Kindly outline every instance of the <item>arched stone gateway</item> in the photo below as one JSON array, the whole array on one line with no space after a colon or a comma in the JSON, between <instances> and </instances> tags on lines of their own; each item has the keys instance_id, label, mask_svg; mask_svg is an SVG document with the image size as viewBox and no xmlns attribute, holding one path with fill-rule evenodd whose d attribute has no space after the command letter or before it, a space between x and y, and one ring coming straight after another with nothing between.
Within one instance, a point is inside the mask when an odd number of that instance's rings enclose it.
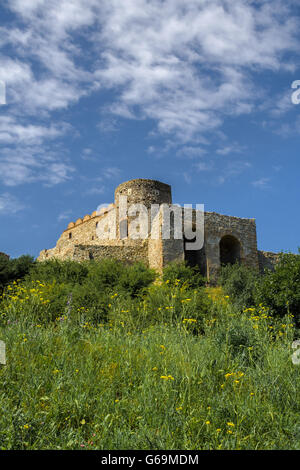
<instances>
[{"instance_id":1,"label":"arched stone gateway","mask_svg":"<svg viewBox=\"0 0 300 470\"><path fill-rule=\"evenodd\" d=\"M38 259L41 261L52 258L66 259L70 258L79 261L89 259L115 258L120 261L131 262L140 261L160 272L169 262L186 260L191 266L199 266L200 270L208 279L213 281L220 271L220 265L242 261L244 265L258 269L258 256L255 219L240 218L206 211L203 214L203 225L197 218L197 209L191 209L190 219L184 219L182 236L179 237L177 232L178 226L174 218L188 209L175 205L179 209L175 212L172 202L171 187L167 184L157 181L146 179L135 179L121 184L115 189L115 202L98 211L90 212L92 216L88 215L69 224L61 235L54 249L42 251ZM137 233L140 226L140 218L141 209L137 209L136 215L129 212L132 204L144 205L148 213L148 230L141 238L131 236L132 232ZM160 209L152 221L151 209ZM94 208L102 206L101 201L95 201ZM196 245L190 239L194 233L198 234L195 239ZM193 231L187 230L186 225L192 223ZM169 236L165 236L165 225L169 230ZM261 257L262 267L265 258ZM202 203L200 199L194 203ZM143 219L147 221L147 213ZM137 229L131 232L132 227ZM153 222L153 228L149 223ZM125 198L127 203L123 204Z\"/></svg>"},{"instance_id":2,"label":"arched stone gateway","mask_svg":"<svg viewBox=\"0 0 300 470\"><path fill-rule=\"evenodd\" d=\"M241 245L238 239L231 235L227 235L223 237L222 238L219 244L220 250L220 265L234 264L241 261Z\"/></svg>"}]
</instances>

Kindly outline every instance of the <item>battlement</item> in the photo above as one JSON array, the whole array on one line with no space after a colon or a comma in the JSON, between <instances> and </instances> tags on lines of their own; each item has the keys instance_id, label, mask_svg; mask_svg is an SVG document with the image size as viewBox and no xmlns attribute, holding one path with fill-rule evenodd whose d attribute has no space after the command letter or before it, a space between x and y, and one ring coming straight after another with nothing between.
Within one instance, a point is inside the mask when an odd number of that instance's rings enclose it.
<instances>
[{"instance_id":1,"label":"battlement","mask_svg":"<svg viewBox=\"0 0 300 470\"><path fill-rule=\"evenodd\" d=\"M276 262L276 255L258 253L257 247L256 224L255 219L243 218L219 214L215 212L204 212L203 246L196 250L191 249L184 236L180 239L175 239L173 234L171 238L167 240L162 236L162 228L166 218L172 211L172 193L170 185L155 180L143 179L135 179L120 184L115 190L113 203L78 219L74 222L70 222L60 237L54 249L41 251L38 261L42 261L51 258L84 260L89 259L113 258L129 262L139 260L159 271L170 262L186 260L190 265L198 265L204 275L212 279L218 272L221 265L238 261L257 270L267 263L269 265ZM137 226L136 217L122 212L121 203L125 195L128 208L135 204L142 204L148 211L148 231L143 240L132 240L128 234L131 224ZM159 226L159 235L157 239L151 239L149 210L153 205L171 209L166 211L161 210L156 220ZM110 234L111 226L116 226L114 237L98 237L99 232ZM124 222L125 232L121 227ZM181 207L182 215L185 210ZM194 215L197 211L191 210Z\"/></svg>"},{"instance_id":2,"label":"battlement","mask_svg":"<svg viewBox=\"0 0 300 470\"><path fill-rule=\"evenodd\" d=\"M91 215L87 214L83 218L79 218L76 222L70 222L64 232L67 232L75 227L79 226L92 219L93 219L97 220L108 213L115 208L115 204L110 204L109 206L101 208L99 211L94 211Z\"/></svg>"}]
</instances>

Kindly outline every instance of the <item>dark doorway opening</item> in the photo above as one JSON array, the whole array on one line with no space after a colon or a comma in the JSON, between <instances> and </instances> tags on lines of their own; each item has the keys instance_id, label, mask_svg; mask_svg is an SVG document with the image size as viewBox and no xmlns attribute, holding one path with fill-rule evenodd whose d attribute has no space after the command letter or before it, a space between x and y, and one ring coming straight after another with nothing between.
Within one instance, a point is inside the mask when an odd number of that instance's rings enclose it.
<instances>
[{"instance_id":1,"label":"dark doorway opening","mask_svg":"<svg viewBox=\"0 0 300 470\"><path fill-rule=\"evenodd\" d=\"M197 266L198 264L198 252L196 251L186 250L185 253L185 260L188 266L193 267Z\"/></svg>"},{"instance_id":2,"label":"dark doorway opening","mask_svg":"<svg viewBox=\"0 0 300 470\"><path fill-rule=\"evenodd\" d=\"M221 265L234 264L237 262L240 262L241 258L241 246L239 241L234 237L230 235L226 235L221 239L220 244L220 261Z\"/></svg>"},{"instance_id":3,"label":"dark doorway opening","mask_svg":"<svg viewBox=\"0 0 300 470\"><path fill-rule=\"evenodd\" d=\"M186 264L191 267L197 267L199 268L202 275L205 276L206 274L206 260L205 251L204 247L199 250L187 250L186 247L186 243L188 243L195 242L195 238L194 240L188 240L184 238L184 256Z\"/></svg>"}]
</instances>

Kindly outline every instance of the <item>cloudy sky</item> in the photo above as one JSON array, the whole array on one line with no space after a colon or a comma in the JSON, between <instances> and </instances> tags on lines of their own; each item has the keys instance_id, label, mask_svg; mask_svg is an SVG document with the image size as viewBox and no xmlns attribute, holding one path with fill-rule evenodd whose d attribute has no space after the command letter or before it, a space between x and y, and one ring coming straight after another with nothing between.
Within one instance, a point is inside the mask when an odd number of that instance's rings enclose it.
<instances>
[{"instance_id":1,"label":"cloudy sky","mask_svg":"<svg viewBox=\"0 0 300 470\"><path fill-rule=\"evenodd\" d=\"M113 202L113 190L120 182L135 178L154 178L172 185L174 203L204 204L206 210L244 217L257 218L259 248L272 251L288 250L296 251L299 244L299 182L300 106L292 103L292 83L300 78L300 17L299 0L11 0L0 0L0 80L6 84L6 104L0 104L0 249L14 257L26 253L37 256L40 250L52 247L69 222L94 211L100 204Z\"/></svg>"}]
</instances>

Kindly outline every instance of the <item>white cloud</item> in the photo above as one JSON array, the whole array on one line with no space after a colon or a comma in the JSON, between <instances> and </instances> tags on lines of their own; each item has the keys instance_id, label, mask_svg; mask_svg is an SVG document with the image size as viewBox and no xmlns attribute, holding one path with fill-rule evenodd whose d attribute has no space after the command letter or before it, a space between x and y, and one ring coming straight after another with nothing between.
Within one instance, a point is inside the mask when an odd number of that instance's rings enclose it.
<instances>
[{"instance_id":1,"label":"white cloud","mask_svg":"<svg viewBox=\"0 0 300 470\"><path fill-rule=\"evenodd\" d=\"M57 217L58 222L60 222L64 220L70 220L70 218L72 214L72 210L69 210L65 211L59 214L58 219Z\"/></svg>"},{"instance_id":2,"label":"white cloud","mask_svg":"<svg viewBox=\"0 0 300 470\"><path fill-rule=\"evenodd\" d=\"M157 121L159 132L168 133L175 132L183 141L218 127L227 113L250 113L257 94L247 72L251 71L290 69L290 63L282 57L285 52L297 50L297 20L288 11L287 4L280 0L269 2L218 0L151 0L128 0L124 2L116 0L28 0L12 0L8 6L22 19L23 27L0 30L0 37L14 46L23 60L15 65L23 69L23 79L28 80L33 72L29 64L33 58L38 60L48 74L47 78L34 76L32 91L25 92L27 105L31 101L42 108L51 109L67 106L100 86L115 89L119 98L110 107L114 113L127 117L151 118ZM83 37L89 50L89 62L80 61L85 55L81 41ZM48 100L49 94L54 99Z\"/></svg>"},{"instance_id":3,"label":"white cloud","mask_svg":"<svg viewBox=\"0 0 300 470\"><path fill-rule=\"evenodd\" d=\"M222 184L229 180L238 176L245 172L247 170L251 168L251 163L246 161L230 161L222 171L222 175L218 177L217 181L218 181L219 184Z\"/></svg>"},{"instance_id":4,"label":"white cloud","mask_svg":"<svg viewBox=\"0 0 300 470\"><path fill-rule=\"evenodd\" d=\"M184 179L187 184L191 184L192 180L191 176L188 172L184 172L183 175Z\"/></svg>"},{"instance_id":5,"label":"white cloud","mask_svg":"<svg viewBox=\"0 0 300 470\"><path fill-rule=\"evenodd\" d=\"M52 124L49 127L20 122L21 120L11 116L0 116L0 144L14 144L39 145L46 139L54 139L64 134L69 127L66 123L63 125L57 126Z\"/></svg>"},{"instance_id":6,"label":"white cloud","mask_svg":"<svg viewBox=\"0 0 300 470\"><path fill-rule=\"evenodd\" d=\"M213 165L214 164L210 163L201 162L194 165L194 168L199 172L211 171L213 169Z\"/></svg>"},{"instance_id":7,"label":"white cloud","mask_svg":"<svg viewBox=\"0 0 300 470\"><path fill-rule=\"evenodd\" d=\"M103 186L95 186L90 188L84 193L87 195L100 195L105 193L105 187Z\"/></svg>"},{"instance_id":8,"label":"white cloud","mask_svg":"<svg viewBox=\"0 0 300 470\"><path fill-rule=\"evenodd\" d=\"M109 133L116 132L118 129L117 120L110 117L105 117L107 118L104 118L99 122L97 126L101 133Z\"/></svg>"},{"instance_id":9,"label":"white cloud","mask_svg":"<svg viewBox=\"0 0 300 470\"><path fill-rule=\"evenodd\" d=\"M2 193L4 194L0 194L0 213L1 215L5 215L14 214L24 209L25 205L19 201L16 197L8 193Z\"/></svg>"},{"instance_id":10,"label":"white cloud","mask_svg":"<svg viewBox=\"0 0 300 470\"><path fill-rule=\"evenodd\" d=\"M223 155L223 156L235 154L233 153L242 153L245 151L245 147L236 142L233 142L233 143L226 145L221 148L217 149L216 153L219 155Z\"/></svg>"},{"instance_id":11,"label":"white cloud","mask_svg":"<svg viewBox=\"0 0 300 470\"><path fill-rule=\"evenodd\" d=\"M121 172L119 168L115 167L107 167L102 170L102 174L105 179L119 178Z\"/></svg>"},{"instance_id":12,"label":"white cloud","mask_svg":"<svg viewBox=\"0 0 300 470\"><path fill-rule=\"evenodd\" d=\"M23 63L18 60L13 60L7 57L0 57L0 70L1 80L5 81L7 86L22 84L30 82L33 77L31 69L29 65L25 63Z\"/></svg>"},{"instance_id":13,"label":"white cloud","mask_svg":"<svg viewBox=\"0 0 300 470\"><path fill-rule=\"evenodd\" d=\"M115 179L119 178L121 174L121 170L119 168L115 167L103 167L101 170L100 175L93 178L88 178L90 186L84 193L84 194L89 196L92 195L100 195L105 193L106 189L106 188L105 184L107 180ZM82 177L85 182L87 179L86 177Z\"/></svg>"},{"instance_id":14,"label":"white cloud","mask_svg":"<svg viewBox=\"0 0 300 470\"><path fill-rule=\"evenodd\" d=\"M201 147L193 146L183 146L176 152L177 156L180 156L192 158L202 157L203 155L207 154L207 150Z\"/></svg>"},{"instance_id":15,"label":"white cloud","mask_svg":"<svg viewBox=\"0 0 300 470\"><path fill-rule=\"evenodd\" d=\"M34 154L29 158L30 150L19 146L41 146L50 139L56 139L62 135L64 123L51 121L53 111L66 109L84 97L102 90L113 90L111 102L104 105L102 112L128 119L151 119L156 125L156 132L165 135L169 149L180 143L174 154L199 157L207 151L202 146L214 141L226 117L251 113L260 101L264 84L260 82L260 89L256 88L261 72L293 71L289 53L296 53L299 45L298 39L299 21L288 8L296 2L240 0L125 0L71 0L12 0L5 6L17 16L11 27L0 27L0 45L8 46L9 55L3 51L0 57L1 76L7 83L7 115L0 117L0 143L16 145L13 161L4 161L11 169L10 177L1 159L2 177L8 185L38 180L54 184L68 179L71 169L67 163L56 161L50 163ZM103 118L98 126L101 131L115 130L115 117ZM222 155L242 151L237 144L222 147L216 152ZM286 97L276 104L274 113L282 113L287 107ZM34 117L36 122L24 122L25 116ZM156 152L155 146L149 146L149 152ZM228 169L223 179L231 176Z\"/></svg>"},{"instance_id":16,"label":"white cloud","mask_svg":"<svg viewBox=\"0 0 300 470\"><path fill-rule=\"evenodd\" d=\"M295 51L297 43L294 39L298 24L292 16L288 16L286 6L281 1L263 2L218 0L164 1L128 0L125 4L115 0L103 1L102 30L94 37L98 43L106 46L102 54L102 64L95 73L104 87L118 88L118 100L111 110L122 116L135 113L136 117L155 119L162 134L175 133L180 140L188 141L202 133L206 133L219 127L227 114L239 114L251 112L257 98L257 92L250 78L249 72L268 70L290 69L290 64L282 58L285 51Z\"/></svg>"},{"instance_id":17,"label":"white cloud","mask_svg":"<svg viewBox=\"0 0 300 470\"><path fill-rule=\"evenodd\" d=\"M278 94L278 93L273 96L268 96L258 108L261 111L266 111L270 114L271 118L282 118L283 115L292 110L293 110L294 106L291 99L293 90L288 86L292 84L287 82L287 86L283 93Z\"/></svg>"},{"instance_id":18,"label":"white cloud","mask_svg":"<svg viewBox=\"0 0 300 470\"><path fill-rule=\"evenodd\" d=\"M20 184L31 183L39 181L45 185L50 186L64 182L70 178L74 168L66 162L60 162L61 155L52 151L47 148L36 146L20 146L14 147L6 147L2 149L0 159L0 179L4 185L12 187Z\"/></svg>"},{"instance_id":19,"label":"white cloud","mask_svg":"<svg viewBox=\"0 0 300 470\"><path fill-rule=\"evenodd\" d=\"M265 189L269 188L269 186L270 178L266 177L262 177L264 178L261 178L252 182L252 185L257 188L261 189Z\"/></svg>"}]
</instances>

